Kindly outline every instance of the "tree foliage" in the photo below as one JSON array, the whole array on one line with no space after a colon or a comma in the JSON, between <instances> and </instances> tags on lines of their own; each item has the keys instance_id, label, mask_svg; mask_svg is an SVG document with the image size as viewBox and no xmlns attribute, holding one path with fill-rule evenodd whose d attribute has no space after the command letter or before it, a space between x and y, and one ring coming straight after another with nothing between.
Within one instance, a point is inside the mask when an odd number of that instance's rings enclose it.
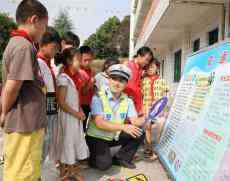
<instances>
[{"instance_id":1,"label":"tree foliage","mask_svg":"<svg viewBox=\"0 0 230 181\"><path fill-rule=\"evenodd\" d=\"M8 42L10 38L10 32L17 27L16 24L13 19L8 16L8 14L4 13L0 13L0 60L2 60L2 57L4 50L5 49Z\"/></svg>"},{"instance_id":2,"label":"tree foliage","mask_svg":"<svg viewBox=\"0 0 230 181\"><path fill-rule=\"evenodd\" d=\"M126 55L128 54L129 36L129 19L127 16L121 23L120 20L115 16L110 18L101 25L94 34L91 35L84 43L84 44L89 46L94 49L95 53L96 53L96 57L102 59L110 57L116 57ZM125 50L128 53L124 53Z\"/></svg>"},{"instance_id":3,"label":"tree foliage","mask_svg":"<svg viewBox=\"0 0 230 181\"><path fill-rule=\"evenodd\" d=\"M120 57L128 57L129 55L129 47L130 29L130 16L126 16L121 22L119 27L117 31L113 37L112 36L111 44L109 46L113 48L113 49L117 51Z\"/></svg>"},{"instance_id":4,"label":"tree foliage","mask_svg":"<svg viewBox=\"0 0 230 181\"><path fill-rule=\"evenodd\" d=\"M61 10L59 13L59 15L57 17L54 21L54 28L59 32L60 36L62 36L68 31L72 31L74 26L72 20L71 20L67 11L68 10Z\"/></svg>"}]
</instances>

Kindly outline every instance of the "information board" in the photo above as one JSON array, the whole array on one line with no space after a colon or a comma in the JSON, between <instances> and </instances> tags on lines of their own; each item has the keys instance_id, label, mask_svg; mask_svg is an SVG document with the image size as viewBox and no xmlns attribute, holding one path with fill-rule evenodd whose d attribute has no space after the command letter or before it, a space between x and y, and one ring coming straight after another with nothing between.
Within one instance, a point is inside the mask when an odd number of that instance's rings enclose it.
<instances>
[{"instance_id":1,"label":"information board","mask_svg":"<svg viewBox=\"0 0 230 181\"><path fill-rule=\"evenodd\" d=\"M230 42L224 42L216 46L208 49L188 57L184 72L177 90L176 96L165 125L160 142L157 148L159 156L165 166L169 171L173 178L178 181L230 181Z\"/></svg>"}]
</instances>

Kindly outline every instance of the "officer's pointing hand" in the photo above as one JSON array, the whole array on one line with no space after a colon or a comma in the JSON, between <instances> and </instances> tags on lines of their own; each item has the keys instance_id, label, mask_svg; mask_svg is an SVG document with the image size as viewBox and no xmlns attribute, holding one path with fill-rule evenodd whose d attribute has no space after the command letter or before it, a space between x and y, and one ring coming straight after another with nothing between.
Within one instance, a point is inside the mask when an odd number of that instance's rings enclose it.
<instances>
[{"instance_id":1,"label":"officer's pointing hand","mask_svg":"<svg viewBox=\"0 0 230 181\"><path fill-rule=\"evenodd\" d=\"M142 134L142 129L140 129L140 128L135 126L131 124L127 124L123 125L123 131L128 134L135 138L140 137Z\"/></svg>"}]
</instances>

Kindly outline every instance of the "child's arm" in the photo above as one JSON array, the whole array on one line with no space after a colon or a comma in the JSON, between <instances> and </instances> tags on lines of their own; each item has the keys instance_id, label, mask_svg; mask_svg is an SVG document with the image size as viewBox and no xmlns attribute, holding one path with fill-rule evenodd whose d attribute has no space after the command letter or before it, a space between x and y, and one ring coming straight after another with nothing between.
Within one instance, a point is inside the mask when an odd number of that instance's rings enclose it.
<instances>
[{"instance_id":1,"label":"child's arm","mask_svg":"<svg viewBox=\"0 0 230 181\"><path fill-rule=\"evenodd\" d=\"M2 109L1 120L1 124L4 124L4 120L6 115L9 111L15 102L18 96L20 89L22 85L23 81L15 80L7 80L4 87L2 94Z\"/></svg>"},{"instance_id":2,"label":"child's arm","mask_svg":"<svg viewBox=\"0 0 230 181\"><path fill-rule=\"evenodd\" d=\"M70 114L80 120L84 120L85 118L85 117L84 113L80 111L81 112L78 112L71 108L65 101L66 94L67 92L67 88L63 86L59 86L61 87L58 87L58 98L57 96L58 103L61 109L65 112Z\"/></svg>"},{"instance_id":3,"label":"child's arm","mask_svg":"<svg viewBox=\"0 0 230 181\"><path fill-rule=\"evenodd\" d=\"M87 95L88 94L90 89L93 89L95 84L95 80L94 77L90 78L89 80L85 80L86 82L84 87L83 88L83 92L82 90L83 95Z\"/></svg>"}]
</instances>

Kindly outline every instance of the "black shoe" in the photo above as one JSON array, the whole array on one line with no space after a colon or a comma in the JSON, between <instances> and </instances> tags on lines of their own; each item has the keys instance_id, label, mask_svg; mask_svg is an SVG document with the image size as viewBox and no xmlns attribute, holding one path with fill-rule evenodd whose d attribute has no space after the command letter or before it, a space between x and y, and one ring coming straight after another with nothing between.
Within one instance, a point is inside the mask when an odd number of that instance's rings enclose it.
<instances>
[{"instance_id":1,"label":"black shoe","mask_svg":"<svg viewBox=\"0 0 230 181\"><path fill-rule=\"evenodd\" d=\"M117 166L121 166L120 161L118 160L121 160L115 157L113 157L112 160L112 164Z\"/></svg>"},{"instance_id":2,"label":"black shoe","mask_svg":"<svg viewBox=\"0 0 230 181\"><path fill-rule=\"evenodd\" d=\"M135 169L136 167L136 165L134 163L119 159L115 158L113 158L113 164L116 165L126 167L124 168Z\"/></svg>"}]
</instances>

